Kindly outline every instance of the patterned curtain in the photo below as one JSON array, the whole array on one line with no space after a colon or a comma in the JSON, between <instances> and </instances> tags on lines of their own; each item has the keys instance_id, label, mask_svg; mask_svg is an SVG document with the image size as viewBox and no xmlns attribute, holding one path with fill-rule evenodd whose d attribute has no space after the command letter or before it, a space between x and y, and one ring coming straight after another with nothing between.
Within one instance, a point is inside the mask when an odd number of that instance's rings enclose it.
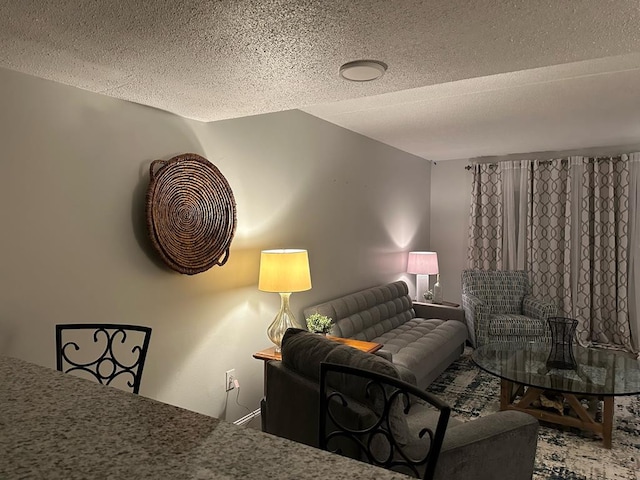
<instances>
[{"instance_id":1,"label":"patterned curtain","mask_svg":"<svg viewBox=\"0 0 640 480\"><path fill-rule=\"evenodd\" d=\"M583 157L572 157L568 159L534 163L528 234L529 252L528 269L531 273L534 292L555 299L564 315L578 319L577 337L582 344L597 343L620 346L632 350L629 318L628 299L629 163L621 158L590 159Z\"/></svg>"},{"instance_id":2,"label":"patterned curtain","mask_svg":"<svg viewBox=\"0 0 640 480\"><path fill-rule=\"evenodd\" d=\"M516 162L502 162L498 164L477 164L473 166L474 172L470 218L469 246L468 255L470 268L486 270L510 270L526 268L526 230L528 199L530 188L530 161L518 161Z\"/></svg>"},{"instance_id":3,"label":"patterned curtain","mask_svg":"<svg viewBox=\"0 0 640 480\"><path fill-rule=\"evenodd\" d=\"M630 216L629 235L630 239L629 246L629 316L631 327L632 340L636 350L640 350L640 153L633 153L629 155L630 159L630 191L629 206Z\"/></svg>"},{"instance_id":4,"label":"patterned curtain","mask_svg":"<svg viewBox=\"0 0 640 480\"><path fill-rule=\"evenodd\" d=\"M549 161L505 162L499 169L485 164L475 166L470 227L469 267L483 269L511 269L524 268L529 271L534 295L554 299L563 315L579 320L577 335L582 344L598 343L636 351L639 344L640 330L638 326L638 286L640 282L640 239L638 213L640 208L639 175L633 175L640 167L640 154L612 158L573 157ZM481 218L486 213L490 218Z\"/></svg>"},{"instance_id":5,"label":"patterned curtain","mask_svg":"<svg viewBox=\"0 0 640 480\"><path fill-rule=\"evenodd\" d=\"M472 187L472 197L470 214L469 241L468 255L470 268L486 270L503 270L502 257L502 245L501 241L503 228L502 219L503 202L502 191L501 170L490 164L477 164L473 166L474 172Z\"/></svg>"},{"instance_id":6,"label":"patterned curtain","mask_svg":"<svg viewBox=\"0 0 640 480\"><path fill-rule=\"evenodd\" d=\"M571 177L569 165L573 161L559 160L550 161L533 161L532 166L532 183L531 194L528 200L527 233L527 248L528 252L527 265L534 295L554 299L558 304L559 311L570 317L572 299L575 293L572 289L571 279L575 277L572 267L577 261L576 251L572 248L572 240L577 234L575 227L579 222L571 222L572 218L576 219L575 176ZM571 295L561 294L571 291Z\"/></svg>"}]
</instances>

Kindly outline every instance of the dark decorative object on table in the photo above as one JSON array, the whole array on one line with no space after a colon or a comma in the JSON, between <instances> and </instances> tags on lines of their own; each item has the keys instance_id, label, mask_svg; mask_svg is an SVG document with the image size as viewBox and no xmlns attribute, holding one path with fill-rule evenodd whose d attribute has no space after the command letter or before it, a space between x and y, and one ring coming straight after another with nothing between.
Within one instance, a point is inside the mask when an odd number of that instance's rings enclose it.
<instances>
[{"instance_id":1,"label":"dark decorative object on table","mask_svg":"<svg viewBox=\"0 0 640 480\"><path fill-rule=\"evenodd\" d=\"M233 194L227 180L214 165L199 155L189 153L176 156L168 161L156 160L150 164L150 181L147 193L146 213L148 230L152 243L164 262L172 269L181 273L191 275L203 272L215 265L223 266L228 259L230 246L236 227L236 206Z\"/></svg>"},{"instance_id":2,"label":"dark decorative object on table","mask_svg":"<svg viewBox=\"0 0 640 480\"><path fill-rule=\"evenodd\" d=\"M109 385L115 380L122 377L134 393L138 394L152 329L144 326L117 324L57 324L56 329L56 364L57 370L65 373L82 372L104 385ZM72 331L86 330L86 342L81 342L77 335L72 335ZM63 341L66 334L74 340ZM82 349L78 343L84 343L83 353L77 353ZM88 357L86 352L90 352Z\"/></svg>"},{"instance_id":3,"label":"dark decorative object on table","mask_svg":"<svg viewBox=\"0 0 640 480\"><path fill-rule=\"evenodd\" d=\"M574 319L562 317L549 317L547 321L551 332L551 349L546 364L548 368L569 369L575 369L577 366L573 351L573 343L575 332L578 322Z\"/></svg>"}]
</instances>

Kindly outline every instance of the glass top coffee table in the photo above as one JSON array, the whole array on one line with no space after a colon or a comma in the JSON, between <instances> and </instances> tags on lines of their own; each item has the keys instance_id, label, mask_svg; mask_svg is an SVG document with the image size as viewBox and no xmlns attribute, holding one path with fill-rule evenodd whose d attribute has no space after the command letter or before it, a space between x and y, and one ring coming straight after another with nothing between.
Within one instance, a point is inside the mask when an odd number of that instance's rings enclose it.
<instances>
[{"instance_id":1,"label":"glass top coffee table","mask_svg":"<svg viewBox=\"0 0 640 480\"><path fill-rule=\"evenodd\" d=\"M472 353L472 359L478 367L501 379L500 410L517 410L526 412L545 422L574 427L594 432L602 437L605 448L611 448L612 436L614 396L640 394L640 362L634 358L619 352L573 346L576 365L574 369L562 369L548 368L546 364L551 345L540 343L515 344L490 344L479 347ZM562 407L558 412L538 407L537 403L546 392L555 392L562 400ZM584 405L581 398L588 401Z\"/></svg>"}]
</instances>

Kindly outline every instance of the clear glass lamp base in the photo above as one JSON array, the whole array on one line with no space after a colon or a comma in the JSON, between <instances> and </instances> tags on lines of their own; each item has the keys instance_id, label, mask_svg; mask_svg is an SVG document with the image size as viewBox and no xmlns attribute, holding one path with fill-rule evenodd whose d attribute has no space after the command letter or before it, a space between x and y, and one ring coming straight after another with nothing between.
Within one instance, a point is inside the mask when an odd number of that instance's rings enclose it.
<instances>
[{"instance_id":1,"label":"clear glass lamp base","mask_svg":"<svg viewBox=\"0 0 640 480\"><path fill-rule=\"evenodd\" d=\"M275 352L281 352L281 345L284 334L288 328L293 328L297 327L295 318L290 308L289 300L291 293L280 293L281 299L280 309L273 321L267 329L267 335L276 346Z\"/></svg>"}]
</instances>

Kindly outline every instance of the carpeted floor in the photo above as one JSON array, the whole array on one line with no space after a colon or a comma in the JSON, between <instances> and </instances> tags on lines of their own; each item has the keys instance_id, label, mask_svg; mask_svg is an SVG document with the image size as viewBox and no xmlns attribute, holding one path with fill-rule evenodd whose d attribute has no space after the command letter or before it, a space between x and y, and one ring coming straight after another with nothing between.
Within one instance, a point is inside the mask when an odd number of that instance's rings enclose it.
<instances>
[{"instance_id":1,"label":"carpeted floor","mask_svg":"<svg viewBox=\"0 0 640 480\"><path fill-rule=\"evenodd\" d=\"M640 396L616 397L614 418L613 447L610 451L602 447L602 441L596 436L589 433L582 433L574 429L541 425L539 436L534 477L535 480L638 480L640 469ZM484 416L499 410L499 379L477 368L470 359L471 350L467 349L461 359L448 368L436 381L431 384L428 390L449 403L453 411L452 416L464 420L472 420L477 417Z\"/></svg>"}]
</instances>

